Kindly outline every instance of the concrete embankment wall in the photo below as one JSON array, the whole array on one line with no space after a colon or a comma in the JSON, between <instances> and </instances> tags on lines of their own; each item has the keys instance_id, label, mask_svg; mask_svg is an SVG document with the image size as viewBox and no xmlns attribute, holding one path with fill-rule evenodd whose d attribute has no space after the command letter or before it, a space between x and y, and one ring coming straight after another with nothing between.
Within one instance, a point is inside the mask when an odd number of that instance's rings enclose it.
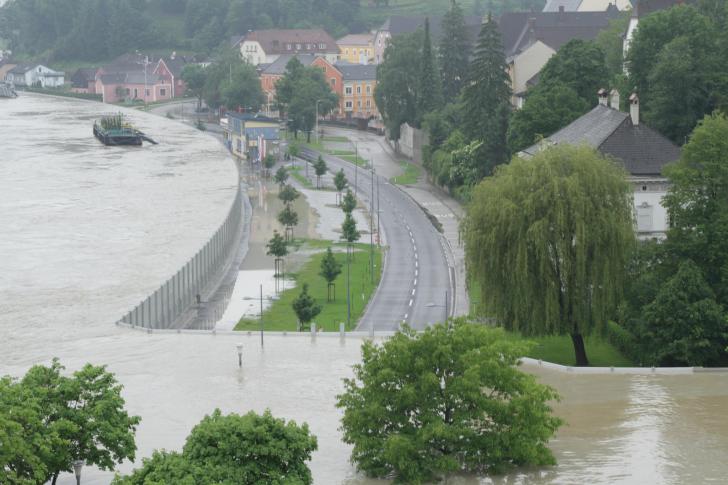
<instances>
[{"instance_id":1,"label":"concrete embankment wall","mask_svg":"<svg viewBox=\"0 0 728 485\"><path fill-rule=\"evenodd\" d=\"M194 309L214 292L224 277L233 261L243 235L243 200L244 194L239 182L237 191L226 218L217 230L195 255L186 262L177 272L149 296L120 319L117 323L149 329L174 329L184 327L195 315Z\"/></svg>"}]
</instances>

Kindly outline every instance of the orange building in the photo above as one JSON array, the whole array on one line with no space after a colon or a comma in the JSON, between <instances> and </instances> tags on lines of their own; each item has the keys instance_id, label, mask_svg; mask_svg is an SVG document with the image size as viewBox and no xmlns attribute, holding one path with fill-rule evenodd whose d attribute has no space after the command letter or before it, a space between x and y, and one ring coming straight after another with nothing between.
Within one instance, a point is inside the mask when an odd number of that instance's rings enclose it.
<instances>
[{"instance_id":1,"label":"orange building","mask_svg":"<svg viewBox=\"0 0 728 485\"><path fill-rule=\"evenodd\" d=\"M336 68L342 73L343 79L343 94L340 98L340 109L342 116L348 119L356 118L365 119L373 118L380 119L380 114L377 108L374 95L377 82L376 77L377 65L367 65L343 63L337 63Z\"/></svg>"}]
</instances>

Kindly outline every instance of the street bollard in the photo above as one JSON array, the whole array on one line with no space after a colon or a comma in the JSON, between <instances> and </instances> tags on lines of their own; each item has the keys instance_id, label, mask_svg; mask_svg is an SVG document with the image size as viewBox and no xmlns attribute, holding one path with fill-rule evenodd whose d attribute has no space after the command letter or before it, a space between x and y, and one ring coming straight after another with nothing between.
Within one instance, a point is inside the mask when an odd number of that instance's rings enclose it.
<instances>
[{"instance_id":1,"label":"street bollard","mask_svg":"<svg viewBox=\"0 0 728 485\"><path fill-rule=\"evenodd\" d=\"M243 345L242 343L238 343L236 346L237 350L239 366L239 368L242 368L242 361L243 349Z\"/></svg>"},{"instance_id":2,"label":"street bollard","mask_svg":"<svg viewBox=\"0 0 728 485\"><path fill-rule=\"evenodd\" d=\"M316 327L316 323L312 322L310 328L312 338L316 336L316 331L317 331Z\"/></svg>"},{"instance_id":3,"label":"street bollard","mask_svg":"<svg viewBox=\"0 0 728 485\"><path fill-rule=\"evenodd\" d=\"M345 332L346 334L345 327L345 322L340 322L339 327L340 336L341 338L345 338Z\"/></svg>"}]
</instances>

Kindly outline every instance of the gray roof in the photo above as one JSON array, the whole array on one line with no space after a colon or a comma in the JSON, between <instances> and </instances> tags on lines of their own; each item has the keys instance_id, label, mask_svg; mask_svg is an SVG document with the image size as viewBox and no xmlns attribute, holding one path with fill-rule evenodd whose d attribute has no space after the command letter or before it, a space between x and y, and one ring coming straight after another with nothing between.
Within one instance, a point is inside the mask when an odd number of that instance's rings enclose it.
<instances>
[{"instance_id":1,"label":"gray roof","mask_svg":"<svg viewBox=\"0 0 728 485\"><path fill-rule=\"evenodd\" d=\"M578 10L579 6L582 2L582 0L548 0L542 11L545 12L558 12L560 7L564 7L565 12L574 12Z\"/></svg>"},{"instance_id":2,"label":"gray roof","mask_svg":"<svg viewBox=\"0 0 728 485\"><path fill-rule=\"evenodd\" d=\"M281 75L285 74L287 64L291 59L296 58L305 66L310 66L317 57L321 57L311 54L282 54L274 62L268 65L261 72L262 74L275 75Z\"/></svg>"},{"instance_id":3,"label":"gray roof","mask_svg":"<svg viewBox=\"0 0 728 485\"><path fill-rule=\"evenodd\" d=\"M163 61L174 77L178 77L181 75L182 71L187 63L183 57L174 57L176 58L168 57L163 57L161 60Z\"/></svg>"},{"instance_id":4,"label":"gray roof","mask_svg":"<svg viewBox=\"0 0 728 485\"><path fill-rule=\"evenodd\" d=\"M556 144L587 145L621 161L627 171L636 176L651 176L660 175L664 166L679 159L681 149L662 135L642 123L634 125L629 114L621 112L600 104L589 112L541 142L522 151L526 156L533 155L545 147Z\"/></svg>"},{"instance_id":5,"label":"gray roof","mask_svg":"<svg viewBox=\"0 0 728 485\"><path fill-rule=\"evenodd\" d=\"M33 69L35 67L34 65L24 64L19 64L9 71L9 74L24 74L29 71Z\"/></svg>"},{"instance_id":6,"label":"gray roof","mask_svg":"<svg viewBox=\"0 0 728 485\"><path fill-rule=\"evenodd\" d=\"M359 81L376 80L377 70L377 65L372 65L356 64L350 63L340 62L335 64L335 67L341 72L344 81L354 80Z\"/></svg>"},{"instance_id":7,"label":"gray roof","mask_svg":"<svg viewBox=\"0 0 728 485\"><path fill-rule=\"evenodd\" d=\"M142 85L146 83L148 85L154 84L161 80L159 76L149 73L147 75L145 80L144 72L114 72L116 73L102 74L100 77L102 84L137 84Z\"/></svg>"},{"instance_id":8,"label":"gray roof","mask_svg":"<svg viewBox=\"0 0 728 485\"><path fill-rule=\"evenodd\" d=\"M424 28L425 19L429 18L432 42L438 43L442 33L442 16L390 16L378 30L387 31L393 36L414 32L420 28ZM465 16L465 21L467 30L474 43L476 39L482 24L482 18L478 16Z\"/></svg>"},{"instance_id":9,"label":"gray roof","mask_svg":"<svg viewBox=\"0 0 728 485\"><path fill-rule=\"evenodd\" d=\"M557 51L561 46L573 39L590 40L594 39L600 31L608 27L610 20L619 17L620 13L615 7L604 12L509 12L502 15L498 22L502 37L505 55L510 57L518 53L530 45L536 40L540 40Z\"/></svg>"}]
</instances>

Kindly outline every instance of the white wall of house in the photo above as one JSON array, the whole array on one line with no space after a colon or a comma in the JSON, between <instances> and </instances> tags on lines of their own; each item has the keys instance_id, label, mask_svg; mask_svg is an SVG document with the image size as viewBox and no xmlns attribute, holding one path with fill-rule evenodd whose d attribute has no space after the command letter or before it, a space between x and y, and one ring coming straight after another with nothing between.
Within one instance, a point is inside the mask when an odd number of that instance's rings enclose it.
<instances>
[{"instance_id":1,"label":"white wall of house","mask_svg":"<svg viewBox=\"0 0 728 485\"><path fill-rule=\"evenodd\" d=\"M667 179L653 179L631 178L634 185L634 198L636 225L637 237L640 239L652 239L650 238L664 239L669 226L669 219L667 211L663 204L663 198L667 194L668 184Z\"/></svg>"},{"instance_id":2,"label":"white wall of house","mask_svg":"<svg viewBox=\"0 0 728 485\"><path fill-rule=\"evenodd\" d=\"M251 41L245 40L240 45L241 57L247 62L255 66L265 63L273 62L275 60L268 60L264 51L260 43L256 41Z\"/></svg>"},{"instance_id":3,"label":"white wall of house","mask_svg":"<svg viewBox=\"0 0 728 485\"><path fill-rule=\"evenodd\" d=\"M526 82L539 72L557 51L540 41L536 41L523 51L512 58L510 65L510 71L513 93L518 93L526 90L527 86ZM515 95L512 101L516 106L516 99Z\"/></svg>"}]
</instances>

